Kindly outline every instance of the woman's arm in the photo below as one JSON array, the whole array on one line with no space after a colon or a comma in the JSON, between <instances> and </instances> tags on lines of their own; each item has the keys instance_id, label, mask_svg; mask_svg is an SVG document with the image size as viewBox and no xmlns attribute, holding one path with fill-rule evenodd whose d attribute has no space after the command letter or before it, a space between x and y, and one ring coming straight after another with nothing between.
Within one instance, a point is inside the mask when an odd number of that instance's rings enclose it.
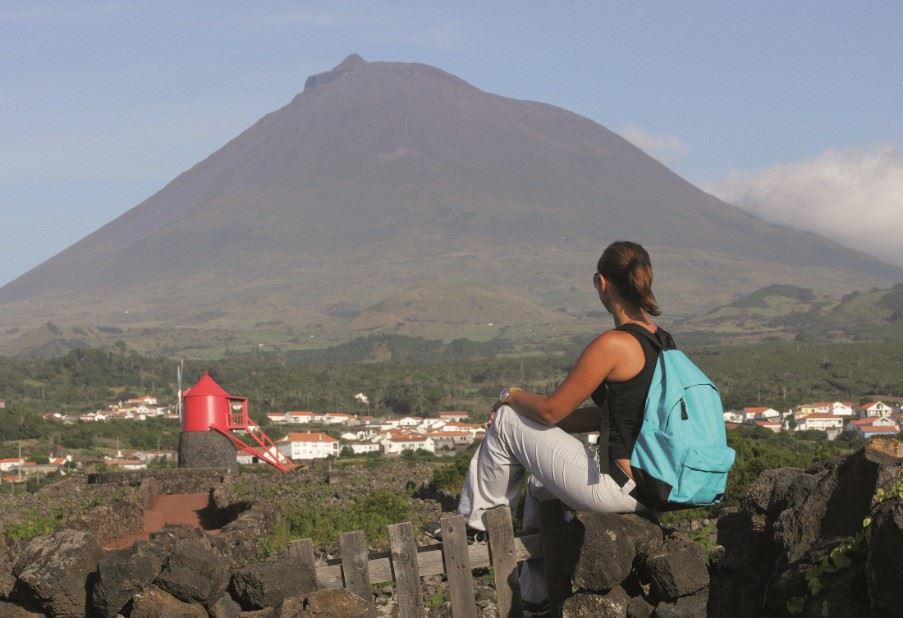
<instances>
[{"instance_id":1,"label":"woman's arm","mask_svg":"<svg viewBox=\"0 0 903 618\"><path fill-rule=\"evenodd\" d=\"M508 403L520 414L542 423L556 424L566 418L581 404L586 400L589 396L609 374L614 366L615 360L624 352L624 341L617 331L608 331L591 342L582 353L575 366L561 385L549 397L518 389L511 391Z\"/></svg>"}]
</instances>

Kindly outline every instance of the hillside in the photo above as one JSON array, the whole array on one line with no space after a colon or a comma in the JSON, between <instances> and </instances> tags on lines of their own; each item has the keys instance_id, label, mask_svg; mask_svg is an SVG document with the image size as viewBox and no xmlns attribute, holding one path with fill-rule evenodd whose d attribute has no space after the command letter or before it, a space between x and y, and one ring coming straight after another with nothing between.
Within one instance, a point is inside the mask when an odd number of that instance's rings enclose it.
<instances>
[{"instance_id":1,"label":"hillside","mask_svg":"<svg viewBox=\"0 0 903 618\"><path fill-rule=\"evenodd\" d=\"M681 322L677 328L688 333L703 333L722 340L735 339L751 340L774 339L789 339L803 341L847 341L852 340L903 341L903 283L890 288L874 288L863 292L857 291L838 298L817 294L811 289L785 285L768 286L713 310Z\"/></svg>"},{"instance_id":2,"label":"hillside","mask_svg":"<svg viewBox=\"0 0 903 618\"><path fill-rule=\"evenodd\" d=\"M659 297L670 317L682 317L729 302L733 294L775 283L797 285L837 295L859 286L887 286L903 279L901 270L813 235L770 224L704 193L605 127L555 106L489 94L444 71L420 64L367 62L354 54L332 70L308 78L302 93L285 106L269 114L137 206L0 290L0 346L49 321L64 327L122 329L124 340L182 328L203 347L204 333L259 333L262 341L291 339L301 333L338 340L363 332L405 325L399 332L453 336L464 322L494 322L486 337L502 334L507 321L475 315L483 305L457 301L456 290L482 289L524 316L513 323L580 331L579 316L598 307L588 277L604 244L621 237L639 240L653 251ZM436 281L447 291L399 306L399 296Z\"/></svg>"}]
</instances>

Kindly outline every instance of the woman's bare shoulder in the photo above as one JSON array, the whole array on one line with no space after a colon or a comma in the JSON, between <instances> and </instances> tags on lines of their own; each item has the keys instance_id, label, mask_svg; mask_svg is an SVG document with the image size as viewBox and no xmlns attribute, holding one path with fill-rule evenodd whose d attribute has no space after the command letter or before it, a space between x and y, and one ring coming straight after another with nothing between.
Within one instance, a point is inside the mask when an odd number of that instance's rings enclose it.
<instances>
[{"instance_id":1,"label":"woman's bare shoulder","mask_svg":"<svg viewBox=\"0 0 903 618\"><path fill-rule=\"evenodd\" d=\"M636 341L635 337L626 332L615 329L610 329L600 334L587 345L586 351L593 353L608 353L630 351L639 346Z\"/></svg>"}]
</instances>

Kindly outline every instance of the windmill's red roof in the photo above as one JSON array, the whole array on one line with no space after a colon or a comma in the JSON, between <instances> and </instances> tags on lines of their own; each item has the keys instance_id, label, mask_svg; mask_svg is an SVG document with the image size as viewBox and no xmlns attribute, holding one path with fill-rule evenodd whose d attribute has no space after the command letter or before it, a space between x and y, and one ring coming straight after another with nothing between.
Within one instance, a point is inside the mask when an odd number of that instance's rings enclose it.
<instances>
[{"instance_id":1,"label":"windmill's red roof","mask_svg":"<svg viewBox=\"0 0 903 618\"><path fill-rule=\"evenodd\" d=\"M204 396L229 397L229 395L206 371L195 385L183 392L184 397Z\"/></svg>"}]
</instances>

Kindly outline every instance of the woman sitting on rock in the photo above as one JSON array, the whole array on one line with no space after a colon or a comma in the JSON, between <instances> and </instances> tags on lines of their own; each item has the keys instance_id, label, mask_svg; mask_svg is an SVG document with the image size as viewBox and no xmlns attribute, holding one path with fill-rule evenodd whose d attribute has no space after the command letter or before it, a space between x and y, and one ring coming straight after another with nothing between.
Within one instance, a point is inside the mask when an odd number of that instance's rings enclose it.
<instances>
[{"instance_id":1,"label":"woman sitting on rock","mask_svg":"<svg viewBox=\"0 0 903 618\"><path fill-rule=\"evenodd\" d=\"M637 243L618 241L605 248L592 279L601 302L614 319L615 328L600 334L586 347L569 375L551 395L545 396L514 387L503 388L491 415L489 432L472 459L461 494L458 511L466 516L468 526L475 531L485 530L482 515L487 510L500 505L514 505L519 495L524 472L530 472L524 511L524 528L538 528L538 501L558 499L574 510L625 513L649 510L638 500L637 478L630 465L631 451L642 421L646 397L659 355L648 337L653 336L663 348L674 347L670 336L649 319L661 313L651 289L652 271L648 252ZM540 608L547 600L548 595L540 561L530 560L520 569L521 591L525 607ZM598 453L572 434L600 430ZM595 406L578 407L590 397Z\"/></svg>"}]
</instances>

